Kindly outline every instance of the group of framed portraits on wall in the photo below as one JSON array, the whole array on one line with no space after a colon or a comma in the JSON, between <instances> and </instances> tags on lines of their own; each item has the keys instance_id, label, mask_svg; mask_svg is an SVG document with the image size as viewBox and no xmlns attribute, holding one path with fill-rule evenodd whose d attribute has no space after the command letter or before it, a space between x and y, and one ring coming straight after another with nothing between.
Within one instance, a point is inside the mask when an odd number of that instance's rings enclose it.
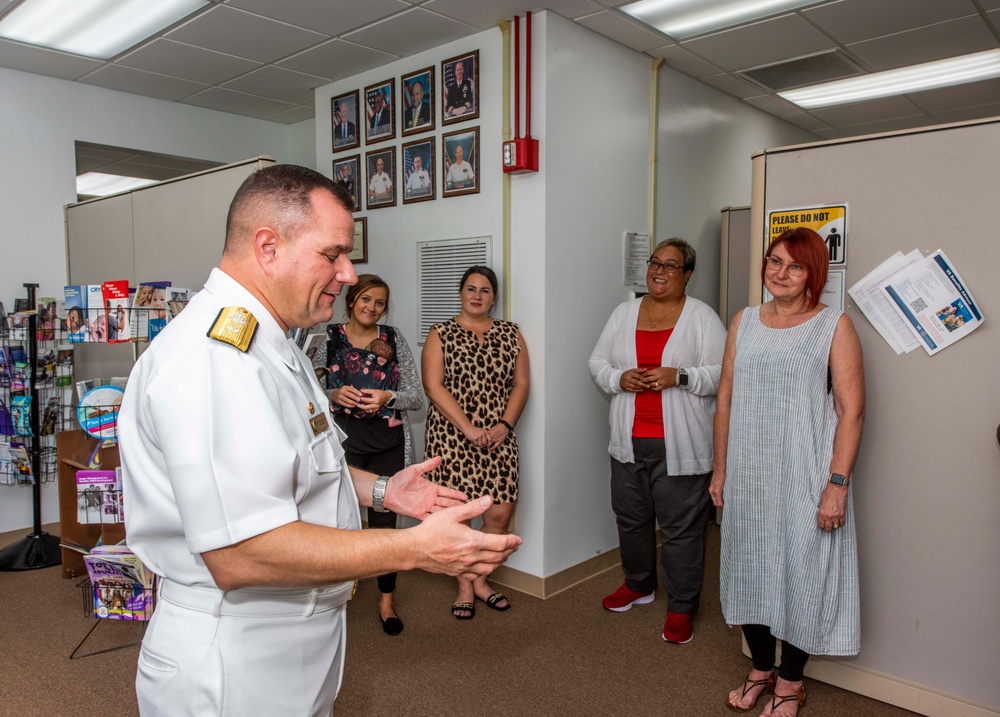
<instances>
[{"instance_id":1,"label":"group of framed portraits on wall","mask_svg":"<svg viewBox=\"0 0 1000 717\"><path fill-rule=\"evenodd\" d=\"M333 178L354 198L354 212L397 205L398 197L406 204L434 200L440 172L443 198L479 192L479 126L441 134L441 156L437 156L436 137L432 136L381 148L374 145L396 139L398 124L399 137L405 138L434 130L439 115L442 127L478 118L479 50L441 61L442 90L438 97L435 81L436 67L431 66L400 76L398 97L395 77L331 98L332 145L334 154L360 148L363 133L366 147L363 162L361 153L333 159ZM356 236L355 253L364 246L362 262L367 258L365 220L360 218L356 220L356 233L360 222L361 237Z\"/></svg>"}]
</instances>

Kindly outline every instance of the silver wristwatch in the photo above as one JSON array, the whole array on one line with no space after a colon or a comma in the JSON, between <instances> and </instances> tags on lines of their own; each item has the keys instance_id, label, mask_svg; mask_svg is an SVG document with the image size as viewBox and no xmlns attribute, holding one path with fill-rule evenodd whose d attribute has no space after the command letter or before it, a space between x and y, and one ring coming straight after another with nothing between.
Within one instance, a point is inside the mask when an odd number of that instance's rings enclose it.
<instances>
[{"instance_id":1,"label":"silver wristwatch","mask_svg":"<svg viewBox=\"0 0 1000 717\"><path fill-rule=\"evenodd\" d=\"M686 388L688 385L689 376L685 368L677 368L676 371L676 385L679 387Z\"/></svg>"},{"instance_id":2,"label":"silver wristwatch","mask_svg":"<svg viewBox=\"0 0 1000 717\"><path fill-rule=\"evenodd\" d=\"M384 499L387 485L391 477L379 476L374 483L372 495L372 507L376 512L385 513L390 511L384 505Z\"/></svg>"},{"instance_id":3,"label":"silver wristwatch","mask_svg":"<svg viewBox=\"0 0 1000 717\"><path fill-rule=\"evenodd\" d=\"M830 478L830 482L836 485L841 486L849 486L850 478L841 474L836 473L832 473Z\"/></svg>"}]
</instances>

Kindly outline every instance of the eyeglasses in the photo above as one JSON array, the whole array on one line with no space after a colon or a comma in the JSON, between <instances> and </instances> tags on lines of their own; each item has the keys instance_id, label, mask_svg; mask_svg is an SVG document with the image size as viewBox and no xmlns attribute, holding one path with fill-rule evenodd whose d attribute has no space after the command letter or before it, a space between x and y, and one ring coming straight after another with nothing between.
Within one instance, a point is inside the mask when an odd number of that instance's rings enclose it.
<instances>
[{"instance_id":1,"label":"eyeglasses","mask_svg":"<svg viewBox=\"0 0 1000 717\"><path fill-rule=\"evenodd\" d=\"M674 262L661 263L655 260L651 259L646 262L649 270L655 272L662 270L664 272L672 274L685 267Z\"/></svg>"},{"instance_id":2,"label":"eyeglasses","mask_svg":"<svg viewBox=\"0 0 1000 717\"><path fill-rule=\"evenodd\" d=\"M806 270L803 266L797 263L784 263L781 259L774 256L767 257L767 264L768 268L778 274L784 266L789 276L798 278L802 276Z\"/></svg>"}]
</instances>

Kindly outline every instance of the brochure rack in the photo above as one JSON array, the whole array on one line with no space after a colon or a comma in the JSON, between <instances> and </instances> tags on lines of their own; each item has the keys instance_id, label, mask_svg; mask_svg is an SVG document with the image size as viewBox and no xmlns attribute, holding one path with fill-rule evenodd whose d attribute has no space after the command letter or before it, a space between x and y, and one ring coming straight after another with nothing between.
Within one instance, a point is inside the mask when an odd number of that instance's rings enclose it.
<instances>
[{"instance_id":1,"label":"brochure rack","mask_svg":"<svg viewBox=\"0 0 1000 717\"><path fill-rule=\"evenodd\" d=\"M39 326L36 299L37 283L24 283L27 293L26 311L18 312L0 327L0 345L3 349L4 373L0 378L0 400L3 404L0 414L0 442L20 444L18 451L25 459L0 463L0 484L31 486L33 494L33 530L28 536L0 550L0 571L17 571L51 567L60 563L58 538L41 530L41 485L56 480L55 432L60 428L69 426L73 409L60 398L66 387L49 384L49 357L54 367L59 349L60 332L57 321L47 319ZM23 355L24 361L15 362L9 359ZM72 385L71 370L66 383ZM40 367L40 346L43 350Z\"/></svg>"},{"instance_id":2,"label":"brochure rack","mask_svg":"<svg viewBox=\"0 0 1000 717\"><path fill-rule=\"evenodd\" d=\"M94 633L100 624L107 621L107 619L95 614L94 591L92 582L89 578L85 578L76 585L81 590L82 606L84 617L94 618L94 624L70 654L69 659L74 660L115 651L140 645L148 623L148 616L141 616L137 614L127 615L121 618L126 622L141 622L141 631L138 639L123 644L79 654L84 645ZM156 596L155 580L153 587L143 591L143 596L151 599L151 603L155 608Z\"/></svg>"}]
</instances>

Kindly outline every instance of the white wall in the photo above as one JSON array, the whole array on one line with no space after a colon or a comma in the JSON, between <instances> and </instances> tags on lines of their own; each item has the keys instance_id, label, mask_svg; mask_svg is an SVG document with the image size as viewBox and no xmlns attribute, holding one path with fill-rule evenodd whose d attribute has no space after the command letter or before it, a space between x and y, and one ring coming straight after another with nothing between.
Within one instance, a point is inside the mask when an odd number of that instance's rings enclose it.
<instances>
[{"instance_id":1,"label":"white wall","mask_svg":"<svg viewBox=\"0 0 1000 717\"><path fill-rule=\"evenodd\" d=\"M66 276L63 206L75 201L75 140L229 163L266 153L282 161L313 164L311 122L289 126L128 94L96 87L0 68L0 186L0 213L5 223L0 245L0 299L11 309L14 298L24 296L23 282L38 282L40 296L61 296ZM0 532L31 526L31 489L0 486ZM43 522L59 520L55 485L43 487Z\"/></svg>"},{"instance_id":2,"label":"white wall","mask_svg":"<svg viewBox=\"0 0 1000 717\"><path fill-rule=\"evenodd\" d=\"M544 308L544 343L534 355L544 354L544 383L532 387L545 406L544 435L544 576L551 575L616 547L618 539L610 504L608 442L608 401L591 381L586 362L613 307L629 296L622 284L622 232L646 230L648 207L648 153L651 59L553 14L539 16L536 52L539 72L545 71L544 86L537 94L544 99L544 121L538 123L543 141L544 214L534 230L539 234L528 246L544 245L544 266L524 281L517 275L518 303L522 291L536 297L531 303Z\"/></svg>"},{"instance_id":3,"label":"white wall","mask_svg":"<svg viewBox=\"0 0 1000 717\"><path fill-rule=\"evenodd\" d=\"M658 187L657 198L657 241L673 236L684 238L697 250L697 266L687 292L716 308L719 304L719 285L721 210L727 206L745 206L750 204L752 154L766 148L817 141L817 136L666 67L661 70L660 82Z\"/></svg>"}]
</instances>

